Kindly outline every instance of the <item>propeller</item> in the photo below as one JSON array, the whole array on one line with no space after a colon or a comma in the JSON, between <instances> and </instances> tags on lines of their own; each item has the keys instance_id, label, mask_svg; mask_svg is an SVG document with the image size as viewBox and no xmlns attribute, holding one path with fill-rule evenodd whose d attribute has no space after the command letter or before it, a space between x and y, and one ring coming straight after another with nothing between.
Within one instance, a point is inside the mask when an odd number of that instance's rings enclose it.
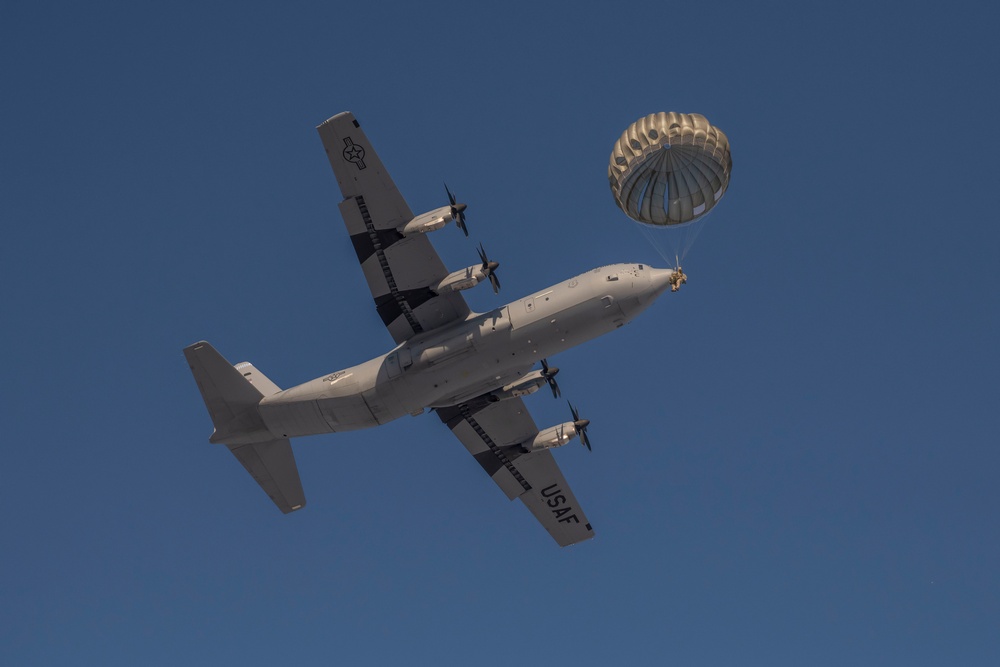
<instances>
[{"instance_id":1,"label":"propeller","mask_svg":"<svg viewBox=\"0 0 1000 667\"><path fill-rule=\"evenodd\" d=\"M561 396L561 392L555 379L555 375L559 372L559 367L549 367L546 359L544 358L540 360L542 367L542 377L546 380L552 391L554 398L558 398Z\"/></svg>"},{"instance_id":2,"label":"propeller","mask_svg":"<svg viewBox=\"0 0 1000 667\"><path fill-rule=\"evenodd\" d=\"M590 420L580 419L579 414L575 407L570 403L568 403L572 413L575 427L582 443L587 447L588 451L592 451L590 442L586 432L586 430L590 423Z\"/></svg>"},{"instance_id":3,"label":"propeller","mask_svg":"<svg viewBox=\"0 0 1000 667\"><path fill-rule=\"evenodd\" d=\"M479 244L478 252L480 259L483 263L482 267L482 271L489 280L493 288L494 293L498 294L500 287L500 283L498 278L495 273L496 269L499 267L499 263L494 261L489 260L482 243Z\"/></svg>"},{"instance_id":4,"label":"propeller","mask_svg":"<svg viewBox=\"0 0 1000 667\"><path fill-rule=\"evenodd\" d=\"M455 221L457 226L462 230L467 238L469 234L466 224L464 211L466 210L467 205L463 203L457 203L456 198L445 183L445 187L450 203L452 216Z\"/></svg>"}]
</instances>

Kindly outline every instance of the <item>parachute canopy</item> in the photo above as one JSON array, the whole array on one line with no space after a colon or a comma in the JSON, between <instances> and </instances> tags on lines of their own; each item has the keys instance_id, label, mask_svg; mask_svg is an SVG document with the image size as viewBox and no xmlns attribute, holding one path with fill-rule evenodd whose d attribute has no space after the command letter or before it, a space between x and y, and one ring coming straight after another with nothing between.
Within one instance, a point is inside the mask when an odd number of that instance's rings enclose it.
<instances>
[{"instance_id":1,"label":"parachute canopy","mask_svg":"<svg viewBox=\"0 0 1000 667\"><path fill-rule=\"evenodd\" d=\"M710 211L723 196L728 186L732 164L728 139L722 131L711 125L703 115L660 112L644 117L628 127L615 144L610 159L608 172L611 189L617 204L631 218L639 222L660 226L680 225L693 221Z\"/></svg>"}]
</instances>

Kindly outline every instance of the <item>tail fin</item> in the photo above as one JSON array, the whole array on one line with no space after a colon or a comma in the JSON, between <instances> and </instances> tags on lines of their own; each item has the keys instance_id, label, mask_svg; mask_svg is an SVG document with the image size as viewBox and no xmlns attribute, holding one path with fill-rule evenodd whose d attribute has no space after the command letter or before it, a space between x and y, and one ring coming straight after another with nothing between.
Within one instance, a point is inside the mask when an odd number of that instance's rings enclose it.
<instances>
[{"instance_id":1,"label":"tail fin","mask_svg":"<svg viewBox=\"0 0 1000 667\"><path fill-rule=\"evenodd\" d=\"M184 349L188 364L201 391L207 409L215 427L215 431L209 441L214 442L252 441L254 432L265 431L260 435L266 435L266 429L259 415L257 407L264 395L263 391L245 377L240 370L233 366L207 342L202 341ZM276 389L271 381L264 378L266 385Z\"/></svg>"},{"instance_id":2,"label":"tail fin","mask_svg":"<svg viewBox=\"0 0 1000 667\"><path fill-rule=\"evenodd\" d=\"M201 341L185 348L184 353L202 395L215 429L209 442L225 444L284 514L299 509L305 505L305 499L289 439L275 439L268 431L259 414L258 405L264 396L276 393L281 390L251 364L243 363L233 366L207 342Z\"/></svg>"}]
</instances>

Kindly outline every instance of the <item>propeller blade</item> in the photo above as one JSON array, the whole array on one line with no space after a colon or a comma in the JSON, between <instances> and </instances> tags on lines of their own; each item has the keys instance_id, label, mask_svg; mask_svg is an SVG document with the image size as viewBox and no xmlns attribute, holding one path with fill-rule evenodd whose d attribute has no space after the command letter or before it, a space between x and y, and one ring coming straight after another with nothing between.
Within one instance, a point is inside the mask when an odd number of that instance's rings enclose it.
<instances>
[{"instance_id":1,"label":"propeller blade","mask_svg":"<svg viewBox=\"0 0 1000 667\"><path fill-rule=\"evenodd\" d=\"M480 243L477 251L482 262L482 272L489 280L495 294L498 294L500 289L500 283L495 271L499 266L498 262L489 260L488 256L482 243Z\"/></svg>"},{"instance_id":2,"label":"propeller blade","mask_svg":"<svg viewBox=\"0 0 1000 667\"><path fill-rule=\"evenodd\" d=\"M555 379L555 375L560 371L557 367L549 367L547 360L541 358L542 374L546 380L553 394L554 398L559 398L561 395L561 391Z\"/></svg>"},{"instance_id":3,"label":"propeller blade","mask_svg":"<svg viewBox=\"0 0 1000 667\"><path fill-rule=\"evenodd\" d=\"M587 447L588 451L592 451L591 444L587 432L587 428L590 424L590 420L584 419L580 419L577 409L570 403L568 403L572 413L574 422L573 422L579 436L582 444Z\"/></svg>"},{"instance_id":4,"label":"propeller blade","mask_svg":"<svg viewBox=\"0 0 1000 667\"><path fill-rule=\"evenodd\" d=\"M465 211L468 205L458 203L456 198L445 183L444 184L451 208L452 217L459 229L461 230L467 238L469 234L466 224Z\"/></svg>"}]
</instances>

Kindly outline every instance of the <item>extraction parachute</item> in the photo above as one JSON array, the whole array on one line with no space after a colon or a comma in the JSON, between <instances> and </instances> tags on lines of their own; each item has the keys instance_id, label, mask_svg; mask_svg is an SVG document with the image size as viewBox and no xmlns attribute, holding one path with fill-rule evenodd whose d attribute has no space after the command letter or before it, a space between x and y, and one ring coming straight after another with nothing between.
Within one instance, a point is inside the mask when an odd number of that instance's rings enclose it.
<instances>
[{"instance_id":1,"label":"extraction parachute","mask_svg":"<svg viewBox=\"0 0 1000 667\"><path fill-rule=\"evenodd\" d=\"M729 142L725 134L701 115L661 112L644 117L629 126L614 145L610 158L608 172L610 186L617 205L632 219L646 227L680 229L706 215L721 199L728 187L732 165ZM698 231L687 231L680 235L680 251L674 254L677 259L686 251ZM658 248L657 238L647 232L647 236Z\"/></svg>"}]
</instances>

